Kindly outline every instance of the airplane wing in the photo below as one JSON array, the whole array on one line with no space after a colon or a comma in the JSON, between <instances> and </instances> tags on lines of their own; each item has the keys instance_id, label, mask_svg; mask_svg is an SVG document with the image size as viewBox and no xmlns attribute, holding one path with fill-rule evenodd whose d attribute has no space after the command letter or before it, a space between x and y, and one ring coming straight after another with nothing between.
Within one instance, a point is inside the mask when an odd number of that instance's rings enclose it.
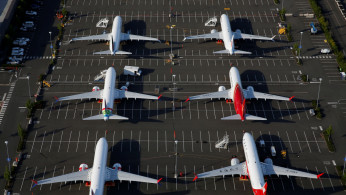
<instances>
[{"instance_id":1,"label":"airplane wing","mask_svg":"<svg viewBox=\"0 0 346 195\"><path fill-rule=\"evenodd\" d=\"M106 181L112 181L117 180L124 181L128 181L132 182L132 181L148 183L154 183L154 184L158 183L158 180L147 177L142 176L126 172L119 170L108 168L107 167L107 172L108 178L107 176Z\"/></svg>"},{"instance_id":2,"label":"airplane wing","mask_svg":"<svg viewBox=\"0 0 346 195\"><path fill-rule=\"evenodd\" d=\"M236 165L235 165L222 168L207 172L201 173L197 175L197 178L203 178L219 176L232 175L248 175L246 170L246 165L244 162Z\"/></svg>"},{"instance_id":3,"label":"airplane wing","mask_svg":"<svg viewBox=\"0 0 346 195\"><path fill-rule=\"evenodd\" d=\"M206 38L211 39L223 39L222 34L222 32L216 32L214 33L205 34L192 36L186 37L182 40L185 41L187 39L208 39Z\"/></svg>"},{"instance_id":4,"label":"airplane wing","mask_svg":"<svg viewBox=\"0 0 346 195\"><path fill-rule=\"evenodd\" d=\"M210 99L208 98L212 99L219 98L217 99L223 98L227 98L225 99L229 98L229 94L228 96L230 90L226 90L222 91L214 92L211 93L203 94L190 97L187 100L205 99Z\"/></svg>"},{"instance_id":5,"label":"airplane wing","mask_svg":"<svg viewBox=\"0 0 346 195\"><path fill-rule=\"evenodd\" d=\"M275 37L276 36L270 37L272 38L262 36L247 34L239 32L241 31L237 31L235 32L234 33L234 39L247 39L254 40L252 39L263 40L268 40L273 41Z\"/></svg>"},{"instance_id":6,"label":"airplane wing","mask_svg":"<svg viewBox=\"0 0 346 195\"><path fill-rule=\"evenodd\" d=\"M266 99L264 100L268 99L277 100L289 101L291 99L286 97L280 96L269 94L263 93L254 91L252 87L250 88L248 87L247 89L243 89L243 92L245 99L253 99L251 98L260 99Z\"/></svg>"},{"instance_id":7,"label":"airplane wing","mask_svg":"<svg viewBox=\"0 0 346 195\"><path fill-rule=\"evenodd\" d=\"M37 181L37 185L47 184L54 183L62 182L77 181L90 181L91 178L92 168L90 168L88 169L83 171L79 171L63 175L58 176L56 177L48 178L43 180Z\"/></svg>"},{"instance_id":8,"label":"airplane wing","mask_svg":"<svg viewBox=\"0 0 346 195\"><path fill-rule=\"evenodd\" d=\"M161 42L156 38L148 37L144 36L134 35L133 34L121 33L121 39L122 41L131 40L136 40L140 41L138 40L152 41L156 41Z\"/></svg>"},{"instance_id":9,"label":"airplane wing","mask_svg":"<svg viewBox=\"0 0 346 195\"><path fill-rule=\"evenodd\" d=\"M91 41L98 40L109 40L109 36L110 34L109 33L105 34L95 35L83 37L72 38L71 42L72 41L76 41L87 40L93 40Z\"/></svg>"},{"instance_id":10,"label":"airplane wing","mask_svg":"<svg viewBox=\"0 0 346 195\"><path fill-rule=\"evenodd\" d=\"M157 100L158 98L159 97L144 94L132 92L123 90L115 89L114 94L114 99L126 98L143 99L148 99Z\"/></svg>"},{"instance_id":11,"label":"airplane wing","mask_svg":"<svg viewBox=\"0 0 346 195\"><path fill-rule=\"evenodd\" d=\"M100 91L96 91L84 93L74 95L63 97L56 99L59 101L71 100L80 99L90 99L94 98L98 99L102 99L103 90L98 90Z\"/></svg>"},{"instance_id":12,"label":"airplane wing","mask_svg":"<svg viewBox=\"0 0 346 195\"><path fill-rule=\"evenodd\" d=\"M305 172L295 170L282 167L277 166L270 164L262 163L261 161L262 170L264 175L280 175L293 176L309 178L318 179L321 175L322 177L323 173L318 175L312 174Z\"/></svg>"}]
</instances>

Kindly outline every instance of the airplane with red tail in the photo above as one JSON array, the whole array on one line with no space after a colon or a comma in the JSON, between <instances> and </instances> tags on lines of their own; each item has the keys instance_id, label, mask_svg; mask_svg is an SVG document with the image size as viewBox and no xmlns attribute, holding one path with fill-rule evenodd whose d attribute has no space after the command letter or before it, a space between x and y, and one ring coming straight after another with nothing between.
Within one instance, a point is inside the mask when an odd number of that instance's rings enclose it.
<instances>
[{"instance_id":1,"label":"airplane with red tail","mask_svg":"<svg viewBox=\"0 0 346 195\"><path fill-rule=\"evenodd\" d=\"M248 120L268 120L265 118L251 115L246 113L245 101L248 99L264 99L281 100L288 101L292 100L294 96L290 98L269 94L254 91L254 88L251 86L249 86L245 89L243 89L238 69L236 67L232 67L229 72L230 82L231 88L227 90L224 86L220 86L217 92L215 92L189 97L185 102L190 100L205 99L213 99L217 98L219 99L223 98L227 100L231 100L234 104L235 110L237 114L235 115L225 117L220 120L243 120L241 121Z\"/></svg>"},{"instance_id":2,"label":"airplane with red tail","mask_svg":"<svg viewBox=\"0 0 346 195\"><path fill-rule=\"evenodd\" d=\"M199 178L216 177L214 176L236 175L245 176L249 178L253 191L254 195L267 195L267 183L264 178L265 175L286 175L287 177L292 176L302 177L315 179L319 179L324 173L317 175L292 169L282 167L273 165L272 159L268 158L265 159L264 162L260 162L255 142L252 135L249 133L245 132L242 140L245 156L245 162L239 163L239 158L232 158L231 162L231 166L226 167L207 172L201 173L194 177L193 181L195 181Z\"/></svg>"}]
</instances>

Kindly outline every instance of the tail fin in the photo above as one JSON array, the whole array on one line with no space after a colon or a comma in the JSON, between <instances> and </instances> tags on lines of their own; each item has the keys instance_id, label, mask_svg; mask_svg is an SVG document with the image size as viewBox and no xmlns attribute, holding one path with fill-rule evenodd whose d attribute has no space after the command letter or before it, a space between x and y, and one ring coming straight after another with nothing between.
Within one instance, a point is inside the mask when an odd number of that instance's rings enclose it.
<instances>
[{"instance_id":1,"label":"tail fin","mask_svg":"<svg viewBox=\"0 0 346 195\"><path fill-rule=\"evenodd\" d=\"M246 114L245 115L245 120L266 120L268 119L264 118L252 115ZM222 120L241 120L241 116L238 114L234 115L233 115L226 117L220 119Z\"/></svg>"},{"instance_id":2,"label":"tail fin","mask_svg":"<svg viewBox=\"0 0 346 195\"><path fill-rule=\"evenodd\" d=\"M82 119L85 120L104 120L104 115L102 114L98 114L100 115L95 115L90 117L84 118ZM114 114L110 116L109 115L109 119L122 120L128 120L128 118L127 117L123 117L118 115L114 115Z\"/></svg>"}]
</instances>

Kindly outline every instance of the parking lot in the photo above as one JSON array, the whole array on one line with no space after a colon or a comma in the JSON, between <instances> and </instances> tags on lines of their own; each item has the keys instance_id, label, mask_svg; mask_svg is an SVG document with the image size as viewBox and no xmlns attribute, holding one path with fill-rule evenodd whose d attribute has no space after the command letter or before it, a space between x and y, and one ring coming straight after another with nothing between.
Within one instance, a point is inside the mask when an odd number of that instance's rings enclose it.
<instances>
[{"instance_id":1,"label":"parking lot","mask_svg":"<svg viewBox=\"0 0 346 195\"><path fill-rule=\"evenodd\" d=\"M294 177L276 176L268 177L268 194L341 194L343 190L335 168L336 156L329 152L320 132L330 125L326 122L318 120L308 112L312 107L311 100L315 98L319 88L318 78L323 77L323 83L339 83L335 56L319 54L320 49L326 47L323 34L313 35L304 32L303 48L308 47L301 55L305 65L299 67L291 50L293 44L283 35L278 35L278 25L280 21L274 3L268 0L174 0L170 1L152 0L88 0L68 0L66 7L72 19L66 24L57 62L46 80L52 87L45 87L41 96L45 102L45 108L36 110L33 129L28 135L23 162L16 177L14 194L86 194L89 189L81 182L72 182L32 187L32 179L39 180L76 171L81 163L85 163L92 167L95 146L99 138L106 137L109 149L107 165L111 168L114 163L120 163L125 171L163 180L162 186L135 182L116 182L114 187L106 187L105 193L148 194L207 194L252 193L250 181L241 181L238 176L218 177L193 181L194 173L199 173L230 165L230 160L235 154L241 162L245 160L242 144L243 131L251 132L254 136L261 161L270 156L270 147L275 146L278 155L273 158L273 164L315 174L325 172L324 176L319 180ZM82 121L87 117L101 113L102 104L93 99L57 102L54 97L62 97L91 91L95 85L103 89L104 82L93 81L95 76L112 65L117 72L116 89L128 83L130 91L163 97L157 101L134 99L116 101L113 113L130 118L128 121ZM190 96L217 91L219 86L230 88L229 70L232 65L240 70L243 87L253 86L256 91L288 97L295 96L293 101L252 100L247 102L246 110L249 114L267 118L267 121L221 121L220 118L235 114L234 105L223 100L212 100L184 101ZM208 18L228 14L233 30L240 29L242 33L254 34L269 37L276 35L275 42L247 40L235 42L238 50L251 51L252 55L215 55L213 51L223 50L225 46L217 44L215 40L195 40L181 41L187 36L208 33L213 29L221 30L219 23L216 27L205 27L204 23ZM123 20L122 32L158 38L162 43L127 41L121 44L120 50L132 52L132 55L96 55L92 53L109 49L106 42L79 41L68 43L72 38L111 32L112 21L118 14ZM36 36L32 37L41 43L29 44L25 57L27 66L34 69L37 64L46 65L51 57L49 37L42 41ZM293 2L284 1L288 8L297 7L297 12L304 12L309 5L307 1L300 0ZM140 77L126 76L122 72L126 65L139 67L143 71ZM296 18L298 22L292 28L307 31L310 22L317 19ZM228 149L217 149L214 144L228 134L230 139ZM96 23L103 18L109 18L108 28L97 28ZM303 82L301 76L308 72L312 83ZM174 65L167 61L172 50L175 55ZM339 114L346 116L342 105L337 107ZM38 44L45 44L44 50L34 50ZM287 150L287 159L281 156L281 150ZM174 178L176 157L178 178ZM299 41L300 34L294 34L295 43ZM265 140L265 146L260 147L259 140ZM175 17L169 18L168 13L174 13ZM167 26L176 25L171 31ZM19 110L24 112L25 108L18 106ZM45 15L40 15L38 23ZM56 36L54 29L52 39Z\"/></svg>"}]
</instances>

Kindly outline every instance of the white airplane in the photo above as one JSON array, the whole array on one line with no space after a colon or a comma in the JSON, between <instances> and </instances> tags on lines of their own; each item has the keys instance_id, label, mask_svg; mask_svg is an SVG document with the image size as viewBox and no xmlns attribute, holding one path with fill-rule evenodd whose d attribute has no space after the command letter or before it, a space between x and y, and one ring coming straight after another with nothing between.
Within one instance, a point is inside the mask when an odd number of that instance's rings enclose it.
<instances>
[{"instance_id":1,"label":"white airplane","mask_svg":"<svg viewBox=\"0 0 346 195\"><path fill-rule=\"evenodd\" d=\"M203 173L195 175L193 182L198 178L214 177L217 176L234 175L247 176L250 180L254 195L266 195L267 189L267 183L264 179L264 175L286 175L287 177L292 176L304 177L308 178L319 179L324 173L317 175L295 170L277 166L273 165L273 161L269 158L265 158L264 162L260 162L257 151L255 142L251 134L246 132L243 136L243 145L245 156L246 161L239 164L239 159L233 157L231 161L231 166L226 167Z\"/></svg>"},{"instance_id":2,"label":"white airplane","mask_svg":"<svg viewBox=\"0 0 346 195\"><path fill-rule=\"evenodd\" d=\"M111 33L102 34L76 38L74 38L70 41L89 40L104 40L109 41L109 50L98 52L93 53L96 54L113 54L111 55L120 54L132 54L131 52L121 51L119 51L119 46L121 41L131 40L135 40L156 41L160 42L158 39L154 38L130 34L121 32L122 24L122 20L120 16L116 16L113 22L112 31Z\"/></svg>"},{"instance_id":3,"label":"white airplane","mask_svg":"<svg viewBox=\"0 0 346 195\"><path fill-rule=\"evenodd\" d=\"M114 99L129 98L151 99L153 100L158 99L162 96L159 97L143 94L127 91L126 89L124 90L115 89L116 77L116 73L113 67L109 67L107 71L105 77L105 82L103 91L97 86L93 87L92 92L90 92L74 95L59 98L55 98L59 101L71 100L80 99L93 99L91 98L99 99L103 99L102 106L102 114L89 117L82 120L97 120L104 119L105 122L110 119L114 119L127 120L128 118L113 114L112 113L113 109Z\"/></svg>"},{"instance_id":4,"label":"white airplane","mask_svg":"<svg viewBox=\"0 0 346 195\"><path fill-rule=\"evenodd\" d=\"M218 88L218 92L214 92L190 97L184 102L191 100L202 99L225 98L228 102L228 100L232 100L234 104L235 110L237 114L226 117L220 119L223 120L240 120L244 121L245 119L250 120L268 120L265 118L251 115L246 113L245 100L253 98L260 99L269 99L289 101L289 100L293 99L294 96L290 98L274 95L258 92L256 92L252 86L248 86L247 89L243 89L238 69L236 67L232 67L229 72L230 82L231 88L227 90L223 85Z\"/></svg>"},{"instance_id":5,"label":"white airplane","mask_svg":"<svg viewBox=\"0 0 346 195\"><path fill-rule=\"evenodd\" d=\"M108 145L105 138L100 138L97 143L93 162L94 168L88 168L88 164L81 164L79 167L79 171L46 179L38 181L33 180L34 186L39 185L47 184L64 182L77 181L85 181L90 182L90 188L89 195L102 195L103 193L105 182L118 180L123 181L132 181L149 183L158 184L162 178L158 180L134 174L121 171L121 164L118 163L114 164L112 168L106 167L108 149Z\"/></svg>"},{"instance_id":6,"label":"white airplane","mask_svg":"<svg viewBox=\"0 0 346 195\"><path fill-rule=\"evenodd\" d=\"M217 32L217 30L213 30L210 32L212 33L193 36L186 37L182 40L184 41L187 39L208 39L206 38L223 40L226 50L224 50L213 52L215 54L232 54L230 55L237 54L251 54L251 52L236 50L234 47L234 39L252 39L265 40L269 40L273 41L275 36L271 38L260 36L241 33L239 29L234 32L232 32L230 22L228 16L224 14L222 14L220 18L221 29L222 31L221 32Z\"/></svg>"}]
</instances>

